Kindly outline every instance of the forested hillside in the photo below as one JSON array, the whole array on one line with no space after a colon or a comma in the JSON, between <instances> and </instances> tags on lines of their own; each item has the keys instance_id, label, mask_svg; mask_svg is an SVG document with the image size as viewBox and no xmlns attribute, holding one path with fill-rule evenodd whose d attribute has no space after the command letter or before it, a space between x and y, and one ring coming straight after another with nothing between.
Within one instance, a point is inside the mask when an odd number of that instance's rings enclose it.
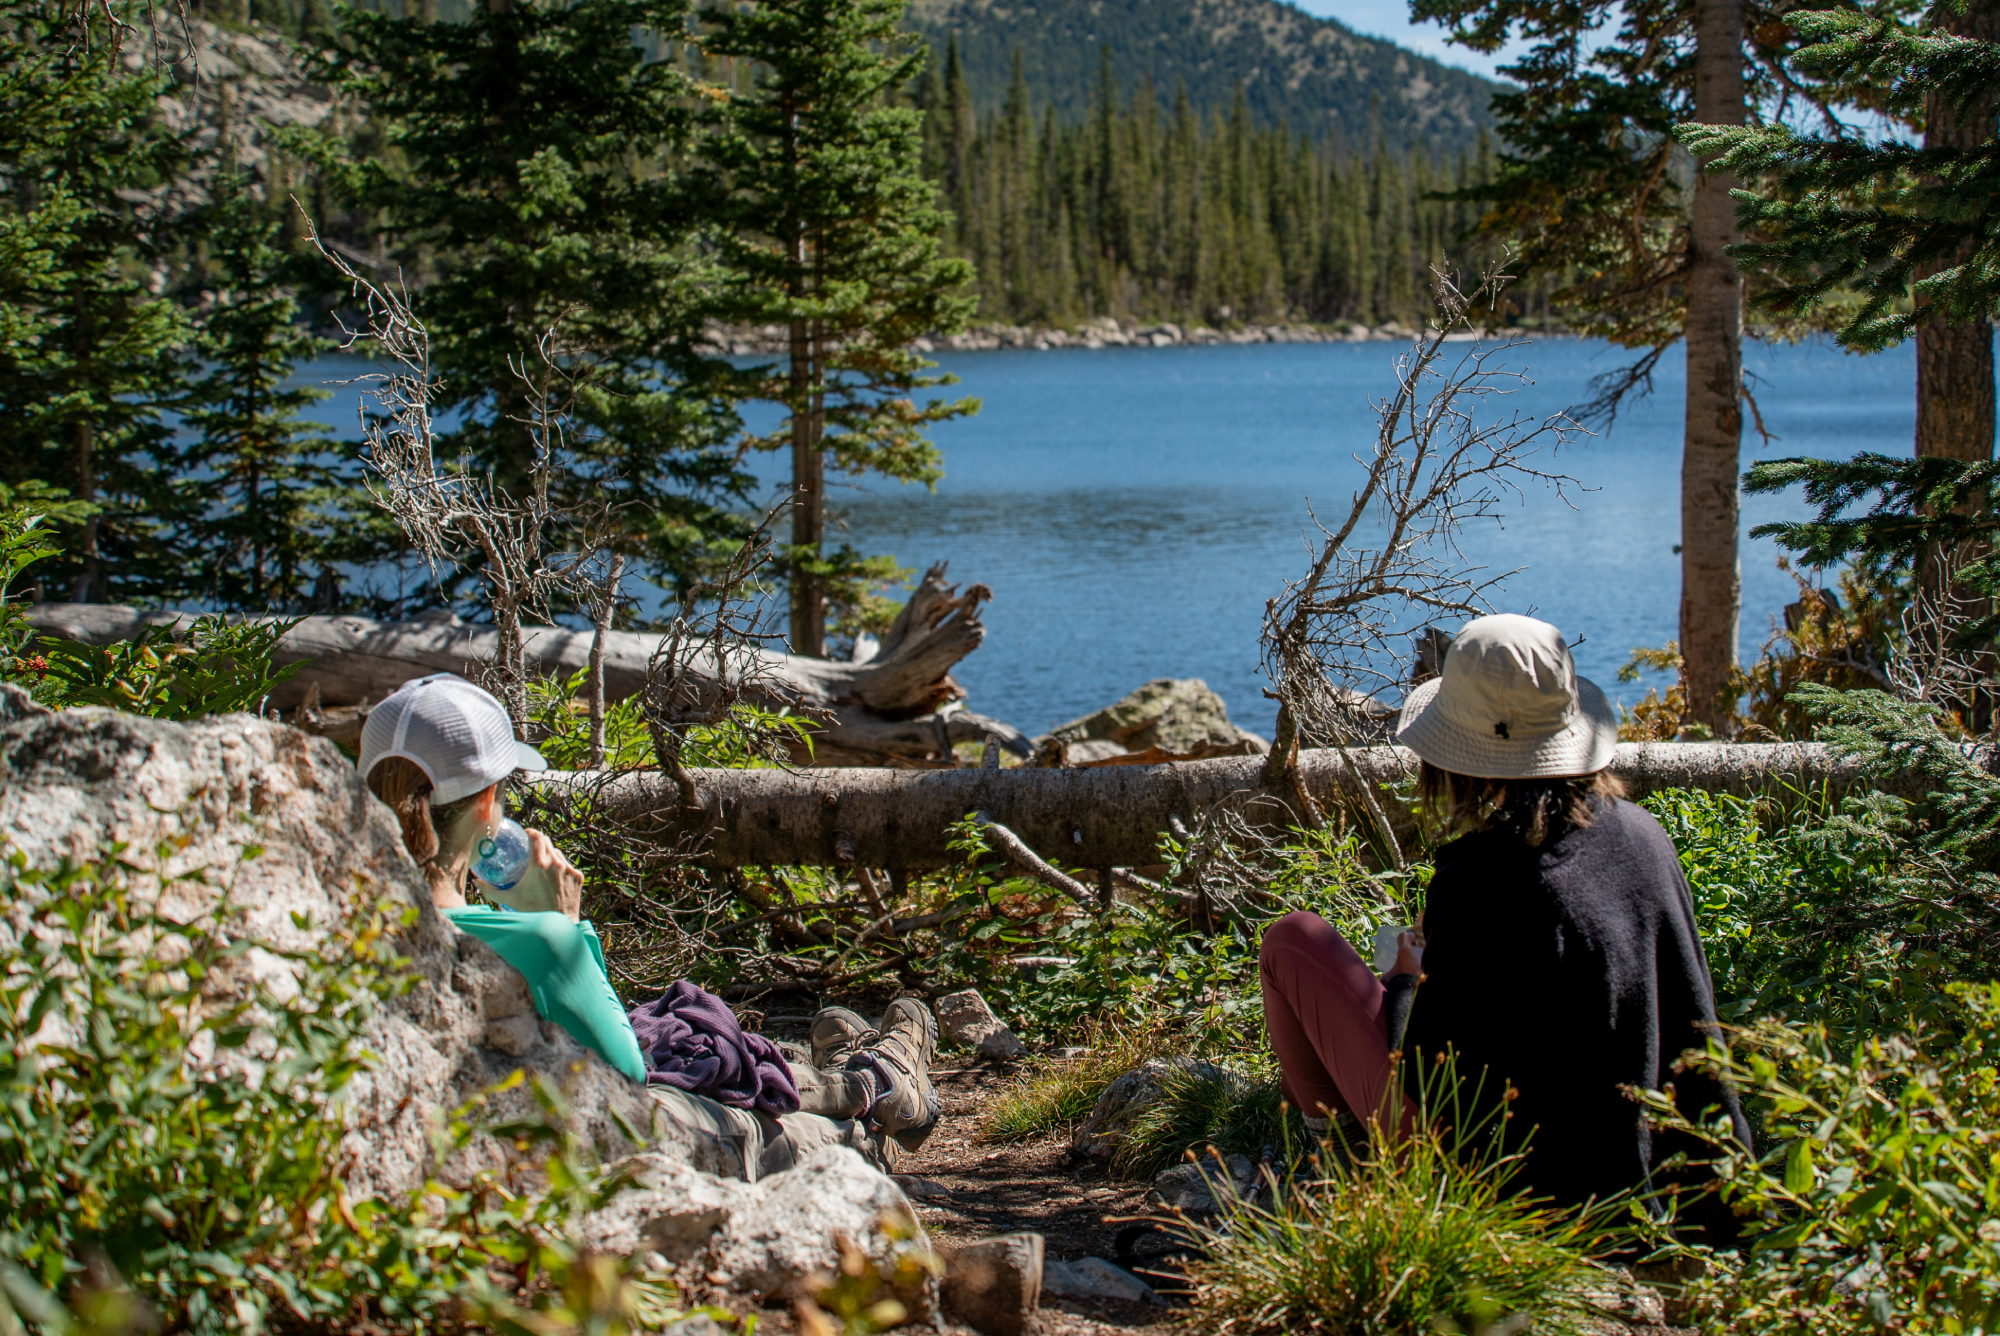
<instances>
[{"instance_id":1,"label":"forested hillside","mask_svg":"<svg viewBox=\"0 0 2000 1336\"><path fill-rule=\"evenodd\" d=\"M983 318L1056 325L1099 314L1214 324L1292 319L1376 322L1428 310L1428 270L1435 263L1463 271L1474 258L1463 239L1477 218L1473 206L1426 197L1490 179L1493 148L1482 133L1471 150L1434 158L1429 148L1383 137L1344 148L1337 140L1259 124L1246 95L1204 114L1183 88L1164 111L1147 86L1121 98L1114 63L1104 50L1082 117L1069 117L1057 102L1035 103L1026 58L1019 59L999 110L978 116L978 87L950 44L916 94L926 113L926 174L939 181L954 218L952 242L975 265Z\"/></svg>"},{"instance_id":2,"label":"forested hillside","mask_svg":"<svg viewBox=\"0 0 2000 1336\"><path fill-rule=\"evenodd\" d=\"M1471 151L1479 130L1493 124L1487 105L1496 85L1276 0L914 0L908 24L942 53L955 37L983 113L998 110L1009 83L1015 50L1022 52L1028 91L1036 106L1050 102L1064 120L1079 121L1089 109L1102 52L1112 53L1125 95L1148 85L1165 112L1181 85L1197 112L1229 108L1239 89L1251 117L1260 126L1286 125L1313 138L1367 145L1378 130L1396 145L1422 140L1434 154Z\"/></svg>"},{"instance_id":3,"label":"forested hillside","mask_svg":"<svg viewBox=\"0 0 2000 1336\"><path fill-rule=\"evenodd\" d=\"M1315 139L1366 146L1378 132L1394 145L1422 141L1434 155L1472 151L1479 131L1495 124L1488 105L1496 84L1274 0L913 0L905 25L928 41L941 59L951 41L958 43L980 116L999 111L1009 85L1015 53L1021 53L1031 103L1053 105L1061 119L1078 122L1089 112L1103 52L1111 52L1123 95L1147 89L1166 113L1181 86L1197 113L1229 109L1239 93L1256 125L1267 128L1283 124ZM295 34L313 26L330 27L325 0L254 0L252 18ZM461 21L469 10L467 0L357 0L356 7Z\"/></svg>"}]
</instances>

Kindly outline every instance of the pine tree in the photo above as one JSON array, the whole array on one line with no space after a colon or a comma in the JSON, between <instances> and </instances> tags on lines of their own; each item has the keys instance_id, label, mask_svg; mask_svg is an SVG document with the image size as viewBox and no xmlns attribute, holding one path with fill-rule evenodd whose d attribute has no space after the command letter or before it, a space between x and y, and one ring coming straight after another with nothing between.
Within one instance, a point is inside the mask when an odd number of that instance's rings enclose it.
<instances>
[{"instance_id":1,"label":"pine tree","mask_svg":"<svg viewBox=\"0 0 2000 1336\"><path fill-rule=\"evenodd\" d=\"M345 23L348 50L332 59L332 74L387 125L388 148L357 173L360 197L379 212L387 239L436 258L437 273L420 297L446 410L462 415L445 441L506 485L519 482L532 455L515 367L557 323L594 367L571 443L579 466L557 500L612 512L618 545L655 579L681 579L738 540L750 479L738 466L732 368L706 349L705 324L721 276L695 238L713 214L683 165L696 129L697 90L679 60L648 60L633 35L684 33L689 18L686 0L485 0L460 24L350 11Z\"/></svg>"},{"instance_id":2,"label":"pine tree","mask_svg":"<svg viewBox=\"0 0 2000 1336\"><path fill-rule=\"evenodd\" d=\"M1650 385L1650 370L1676 339L1684 339L1688 367L1683 439L1680 637L1691 718L1708 727L1727 730L1740 602L1737 476L1741 441L1741 278L1726 249L1734 240L1727 169L1700 165L1685 185L1671 132L1678 123L1741 126L1751 105L1775 104L1786 89L1778 70L1788 38L1782 7L1771 0L1677 0L1667 5L1613 0L1550 7L1533 0L1414 0L1413 15L1451 24L1454 40L1487 53L1518 37L1530 43L1527 54L1501 72L1518 86L1493 99L1510 150L1477 198L1489 206L1480 230L1521 246L1520 267L1531 283L1558 280L1563 313L1583 332L1647 351L1634 366L1606 381L1598 407L1608 417L1624 392Z\"/></svg>"},{"instance_id":3,"label":"pine tree","mask_svg":"<svg viewBox=\"0 0 2000 1336\"><path fill-rule=\"evenodd\" d=\"M1993 457L1995 398L1992 317L2000 308L2000 240L1993 231L1993 201L2000 192L2000 5L1976 0L1958 11L1941 5L1925 26L1905 25L1893 14L1819 10L1791 15L1789 21L1807 43L1795 61L1849 100L1868 103L1925 135L1921 146L1896 136L1872 143L1856 134L1806 135L1782 125L1733 130L1688 127L1681 135L1698 151L1720 153L1719 163L1760 183L1739 197L1742 219L1762 237L1735 250L1740 260L1778 275L1760 304L1788 319L1831 310L1840 320L1839 340L1851 348L1874 351L1914 336L1918 341L1918 455L1968 460Z\"/></svg>"},{"instance_id":4,"label":"pine tree","mask_svg":"<svg viewBox=\"0 0 2000 1336\"><path fill-rule=\"evenodd\" d=\"M369 543L368 509L322 428L298 416L329 393L313 386L287 387L294 370L332 346L298 325L300 263L285 245L285 227L271 208L251 195L241 175L224 171L212 185L213 201L201 216L204 258L201 280L215 295L200 317L196 348L206 368L181 405L185 431L193 434L173 460L180 487L197 499L173 537L190 576L187 592L209 607L261 613L296 610L338 611L338 566L379 556L382 543Z\"/></svg>"},{"instance_id":5,"label":"pine tree","mask_svg":"<svg viewBox=\"0 0 2000 1336\"><path fill-rule=\"evenodd\" d=\"M171 89L151 68L126 69L116 38L124 10L69 12L32 0L9 0L0 14L0 195L0 483L14 490L32 482L62 491L89 512L59 535L63 552L38 568L51 591L75 601L170 598L179 595L177 563L158 538L173 518L177 500L160 465L170 451L171 433L161 416L181 390L188 325L173 303L150 290L148 270L167 245L166 220L131 203L171 178L184 156L181 144L160 126L154 103Z\"/></svg>"},{"instance_id":6,"label":"pine tree","mask_svg":"<svg viewBox=\"0 0 2000 1336\"><path fill-rule=\"evenodd\" d=\"M889 96L913 75L923 59L900 29L905 0L766 0L753 8L707 11L708 50L758 67L761 76L746 94L731 99L703 148L723 187L723 248L735 273L730 312L739 319L788 327L787 361L755 372L760 396L785 406L787 421L760 448L790 450L792 463L791 644L796 654L825 653L829 602L853 625L869 613L865 588L894 573L893 561L827 549L826 469L932 483L940 476L939 454L924 432L933 424L977 409L975 400L916 402L915 392L940 383L911 345L929 332L961 327L972 305L959 291L973 276L969 266L943 252L948 220L922 173L919 113L891 105Z\"/></svg>"}]
</instances>

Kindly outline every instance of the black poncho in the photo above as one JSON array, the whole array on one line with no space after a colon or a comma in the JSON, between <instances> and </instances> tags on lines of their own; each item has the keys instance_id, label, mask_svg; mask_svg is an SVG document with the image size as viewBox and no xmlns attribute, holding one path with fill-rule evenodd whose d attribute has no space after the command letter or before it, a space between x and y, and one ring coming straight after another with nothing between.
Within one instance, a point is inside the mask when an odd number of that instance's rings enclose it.
<instances>
[{"instance_id":1,"label":"black poncho","mask_svg":"<svg viewBox=\"0 0 2000 1336\"><path fill-rule=\"evenodd\" d=\"M1467 1092L1484 1068L1489 1099L1509 1081L1517 1089L1510 1129L1536 1128L1520 1183L1538 1194L1569 1204L1634 1188L1665 1187L1657 1172L1662 1160L1687 1143L1653 1135L1620 1084L1659 1089L1672 1082L1682 1112L1697 1119L1712 1104L1727 1109L1747 1146L1749 1134L1734 1094L1695 1072L1673 1073L1675 1059L1716 1030L1712 985L1675 847L1652 815L1624 800L1595 800L1592 825L1566 828L1536 849L1506 828L1487 829L1440 847L1425 909L1424 981L1416 991L1404 1036L1406 1086L1412 1095L1445 1048L1456 1050L1458 1075ZM1698 1211L1711 1236L1727 1229L1727 1212Z\"/></svg>"}]
</instances>

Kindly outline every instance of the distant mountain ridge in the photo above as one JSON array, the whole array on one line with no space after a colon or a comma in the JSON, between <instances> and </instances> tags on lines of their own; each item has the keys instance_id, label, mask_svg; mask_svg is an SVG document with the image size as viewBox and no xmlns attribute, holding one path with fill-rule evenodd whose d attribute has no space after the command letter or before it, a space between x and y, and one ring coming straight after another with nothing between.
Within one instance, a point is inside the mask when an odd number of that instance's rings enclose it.
<instances>
[{"instance_id":1,"label":"distant mountain ridge","mask_svg":"<svg viewBox=\"0 0 2000 1336\"><path fill-rule=\"evenodd\" d=\"M1446 156L1471 147L1479 130L1493 124L1488 104L1497 84L1275 0L912 0L908 26L928 39L941 59L949 39L956 36L979 111L997 107L1010 81L1014 49L1020 49L1036 107L1052 102L1065 120L1084 116L1097 83L1101 48L1110 48L1121 95L1129 97L1147 77L1168 105L1182 81L1196 110L1229 109L1240 82L1250 113L1262 124L1289 123L1295 131L1365 147L1375 125L1392 146L1415 143Z\"/></svg>"}]
</instances>

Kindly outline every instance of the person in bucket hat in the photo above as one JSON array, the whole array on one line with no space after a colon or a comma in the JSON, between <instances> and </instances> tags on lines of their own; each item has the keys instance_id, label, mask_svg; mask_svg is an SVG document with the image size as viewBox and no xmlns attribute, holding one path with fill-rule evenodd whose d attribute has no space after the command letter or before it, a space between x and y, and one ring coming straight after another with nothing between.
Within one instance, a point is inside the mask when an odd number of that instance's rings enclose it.
<instances>
[{"instance_id":1,"label":"person in bucket hat","mask_svg":"<svg viewBox=\"0 0 2000 1336\"><path fill-rule=\"evenodd\" d=\"M1679 1107L1693 1119L1714 1108L1726 1111L1746 1147L1750 1137L1734 1092L1696 1071L1673 1072L1679 1054L1720 1038L1708 969L1676 848L1653 817L1629 801L1609 768L1617 747L1617 714L1600 688L1580 676L1558 628L1533 618L1505 613L1470 620L1454 639L1437 677L1412 688L1400 713L1396 741L1418 755L1418 812L1438 841L1420 927L1396 935L1393 964L1379 978L1335 927L1309 911L1289 914L1267 928L1259 953L1266 1028L1280 1065L1284 1094L1317 1133L1395 1138L1454 1098L1462 1127L1504 1114L1506 1146L1526 1153L1514 1187L1570 1205L1623 1193L1657 1194L1699 1172L1661 1169L1670 1154L1695 1148L1652 1131L1620 1087L1673 1088ZM1726 1209L1699 1220L1718 1240L1733 1233Z\"/></svg>"},{"instance_id":2,"label":"person in bucket hat","mask_svg":"<svg viewBox=\"0 0 2000 1336\"><path fill-rule=\"evenodd\" d=\"M369 789L396 814L405 846L426 877L433 904L457 930L481 939L525 978L535 1010L623 1075L642 1083L664 1115L703 1138L731 1146L749 1180L790 1168L824 1145L848 1145L884 1169L892 1168L897 1150L918 1147L938 1122L942 1107L928 1073L938 1039L936 1021L922 1001L899 997L875 1023L844 1008L825 1008L813 1019L811 1064L787 1062L775 1085L792 1089L744 1108L739 1088L708 1077L727 1066L713 1055L722 1044L761 1056L734 1028L724 1003L683 983L637 1013L672 1043L688 1016L712 1008L711 1032L724 1036L695 1062L652 1071L627 1010L613 990L596 930L581 915L582 875L541 831L529 830L529 866L501 906L496 892L470 876L474 850L497 832L505 813L502 786L515 772L546 770L544 758L514 737L511 720L498 699L456 674L437 674L406 683L372 709L362 731L358 767ZM468 888L500 907L471 903Z\"/></svg>"}]
</instances>

